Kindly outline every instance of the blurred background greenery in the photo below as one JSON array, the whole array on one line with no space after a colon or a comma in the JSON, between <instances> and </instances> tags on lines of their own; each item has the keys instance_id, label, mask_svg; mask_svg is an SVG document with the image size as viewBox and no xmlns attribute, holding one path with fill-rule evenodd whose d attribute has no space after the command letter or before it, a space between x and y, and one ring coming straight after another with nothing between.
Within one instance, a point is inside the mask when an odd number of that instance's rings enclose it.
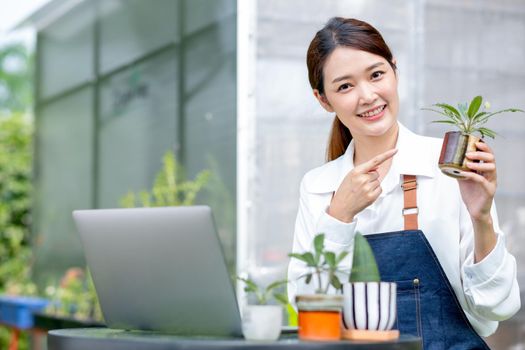
<instances>
[{"instance_id":1,"label":"blurred background greenery","mask_svg":"<svg viewBox=\"0 0 525 350\"><path fill-rule=\"evenodd\" d=\"M35 47L11 42L1 47L0 56L0 246L0 294L38 295L52 300L45 312L48 316L100 322L102 317L71 215L74 209L171 205L208 204L213 208L219 234L231 274L235 274L236 202L236 2L232 0L154 0L155 6L143 0L115 1L94 0L75 3L61 0L51 0L24 20L24 25L35 28ZM8 333L0 326L0 348L7 348ZM24 349L29 345L25 336L19 348Z\"/></svg>"},{"instance_id":2,"label":"blurred background greenery","mask_svg":"<svg viewBox=\"0 0 525 350\"><path fill-rule=\"evenodd\" d=\"M37 294L36 286L31 282L31 268L33 257L30 245L31 238L30 231L31 219L30 210L32 202L32 150L33 120L31 112L33 97L33 57L26 46L21 43L12 43L0 48L0 293L24 295L33 295ZM0 348L7 348L9 336L7 329L1 326L0 331ZM21 344L21 348L27 346L25 336Z\"/></svg>"}]
</instances>

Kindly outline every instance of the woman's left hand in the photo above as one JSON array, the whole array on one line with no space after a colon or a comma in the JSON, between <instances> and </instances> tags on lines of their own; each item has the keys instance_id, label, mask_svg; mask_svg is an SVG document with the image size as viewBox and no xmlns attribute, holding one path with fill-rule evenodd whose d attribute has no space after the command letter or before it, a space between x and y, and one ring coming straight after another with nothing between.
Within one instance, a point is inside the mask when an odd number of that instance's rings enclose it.
<instances>
[{"instance_id":1,"label":"woman's left hand","mask_svg":"<svg viewBox=\"0 0 525 350\"><path fill-rule=\"evenodd\" d=\"M462 198L472 219L475 220L483 220L490 216L490 212L497 185L497 175L495 162L495 158L493 152L487 144L483 142L476 142L477 151L473 152L469 152L465 155L468 159L466 165L475 172L460 172L465 177L458 181Z\"/></svg>"}]
</instances>

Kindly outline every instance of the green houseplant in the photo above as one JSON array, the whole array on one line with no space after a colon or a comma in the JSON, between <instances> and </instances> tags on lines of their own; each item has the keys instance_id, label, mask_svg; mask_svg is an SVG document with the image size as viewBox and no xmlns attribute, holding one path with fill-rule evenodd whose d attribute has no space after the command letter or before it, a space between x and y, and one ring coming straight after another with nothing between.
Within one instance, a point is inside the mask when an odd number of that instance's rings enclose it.
<instances>
[{"instance_id":1,"label":"green houseplant","mask_svg":"<svg viewBox=\"0 0 525 350\"><path fill-rule=\"evenodd\" d=\"M469 104L465 103L457 105L457 108L447 103L438 103L433 105L434 108L422 108L439 114L446 118L432 122L452 125L458 129L457 131L449 131L445 135L439 160L439 166L442 172L450 177L461 178L461 171L471 171L466 165L465 153L477 150L475 144L486 136L493 138L497 135L495 132L484 125L495 115L507 112L523 112L523 110L514 108L510 108L492 112L489 112L490 106L488 102L483 103L483 96L475 96Z\"/></svg>"},{"instance_id":2,"label":"green houseplant","mask_svg":"<svg viewBox=\"0 0 525 350\"><path fill-rule=\"evenodd\" d=\"M256 284L253 280L240 277L236 278L245 284L244 290L248 296L255 298L255 304L249 304L244 307L242 316L243 322L242 328L245 338L249 340L276 340L279 336L281 331L283 310L281 306L286 306L288 302L286 295L278 291L281 287L287 284L288 280L281 280L270 283L267 287L262 287ZM270 304L273 299L282 305L274 305Z\"/></svg>"},{"instance_id":3,"label":"green houseplant","mask_svg":"<svg viewBox=\"0 0 525 350\"><path fill-rule=\"evenodd\" d=\"M125 208L140 207L149 207L172 206L190 205L194 204L197 195L209 181L211 174L209 170L204 170L197 174L194 180L186 180L183 168L177 161L173 152L167 151L163 157L163 167L158 173L150 191L145 190L138 192L129 191L120 201L121 206Z\"/></svg>"},{"instance_id":4,"label":"green houseplant","mask_svg":"<svg viewBox=\"0 0 525 350\"><path fill-rule=\"evenodd\" d=\"M397 286L395 282L382 282L374 254L366 238L359 233L355 233L354 243L353 261L349 281L343 285L344 304L343 309L343 338L355 340L387 340L399 338L399 331L392 329L396 316L396 298ZM377 300L377 303L368 303L367 300Z\"/></svg>"},{"instance_id":5,"label":"green houseplant","mask_svg":"<svg viewBox=\"0 0 525 350\"><path fill-rule=\"evenodd\" d=\"M310 271L302 276L305 280L305 284L315 283L315 294L297 295L295 300L298 308L298 332L299 338L303 340L326 341L340 340L341 336L341 312L343 304L343 299L342 295L335 294L327 294L331 285L336 291L341 292L342 284L338 274L346 274L340 267L341 263L349 253L345 250L337 255L333 252L325 250L324 243L325 235L322 232L314 237L313 242L313 251L301 253L289 253L290 257L304 262Z\"/></svg>"}]
</instances>

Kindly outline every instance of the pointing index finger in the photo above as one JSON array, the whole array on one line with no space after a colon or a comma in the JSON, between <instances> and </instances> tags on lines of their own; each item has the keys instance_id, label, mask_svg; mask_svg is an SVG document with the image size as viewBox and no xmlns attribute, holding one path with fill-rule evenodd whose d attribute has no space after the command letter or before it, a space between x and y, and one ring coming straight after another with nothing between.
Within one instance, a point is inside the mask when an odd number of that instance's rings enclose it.
<instances>
[{"instance_id":1,"label":"pointing index finger","mask_svg":"<svg viewBox=\"0 0 525 350\"><path fill-rule=\"evenodd\" d=\"M378 167L383 163L394 156L397 152L397 149L391 149L374 157L368 161L359 165L354 168L355 171L359 172L366 173Z\"/></svg>"}]
</instances>

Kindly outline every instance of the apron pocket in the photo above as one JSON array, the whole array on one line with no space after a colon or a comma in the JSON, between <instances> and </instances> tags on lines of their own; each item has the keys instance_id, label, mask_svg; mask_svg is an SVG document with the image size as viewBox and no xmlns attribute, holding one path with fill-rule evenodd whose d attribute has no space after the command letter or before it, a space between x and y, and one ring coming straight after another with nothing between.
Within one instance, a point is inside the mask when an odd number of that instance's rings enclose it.
<instances>
[{"instance_id":1,"label":"apron pocket","mask_svg":"<svg viewBox=\"0 0 525 350\"><path fill-rule=\"evenodd\" d=\"M417 278L412 280L408 280L396 281L397 285L397 306L398 322L397 322L400 333L409 334L422 337L421 330L420 299L420 283Z\"/></svg>"}]
</instances>

